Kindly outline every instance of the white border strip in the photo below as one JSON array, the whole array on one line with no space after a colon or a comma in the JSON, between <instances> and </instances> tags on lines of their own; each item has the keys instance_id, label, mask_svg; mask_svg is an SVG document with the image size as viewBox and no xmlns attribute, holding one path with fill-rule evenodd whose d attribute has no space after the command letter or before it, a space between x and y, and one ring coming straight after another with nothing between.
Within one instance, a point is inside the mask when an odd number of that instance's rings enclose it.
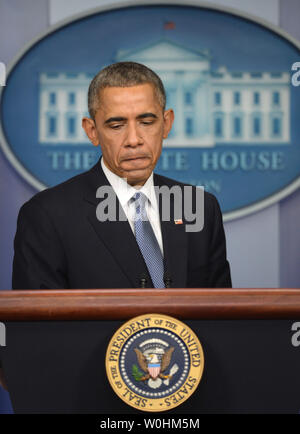
<instances>
[{"instance_id":1,"label":"white border strip","mask_svg":"<svg viewBox=\"0 0 300 434\"><path fill-rule=\"evenodd\" d=\"M83 13L77 14L64 20L63 19L40 34L24 46L22 50L17 54L7 68L7 78L15 66L28 50L38 42L50 34L74 21L82 19L100 12L139 6L151 6L155 5L166 6L192 6L214 10L234 15L248 20L261 25L277 34L287 40L300 50L300 42L285 31L265 20L256 17L250 14L238 11L232 8L222 6L196 0L151 0L130 0L126 2L119 2L112 5L106 5L91 9ZM269 197L253 205L247 206L236 211L229 212L224 214L223 220L228 221L243 217L261 210L281 200L295 191L300 187L300 177L280 191ZM0 146L8 160L28 183L38 190L42 190L48 187L34 177L20 162L12 151L7 142L0 122ZM1 87L0 92L0 107L1 103L3 89Z\"/></svg>"}]
</instances>

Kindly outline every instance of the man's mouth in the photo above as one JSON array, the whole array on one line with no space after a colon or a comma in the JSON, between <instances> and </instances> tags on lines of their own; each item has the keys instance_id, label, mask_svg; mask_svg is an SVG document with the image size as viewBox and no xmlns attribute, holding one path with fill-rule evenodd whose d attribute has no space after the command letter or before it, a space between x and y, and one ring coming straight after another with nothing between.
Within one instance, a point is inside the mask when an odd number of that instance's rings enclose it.
<instances>
[{"instance_id":1,"label":"man's mouth","mask_svg":"<svg viewBox=\"0 0 300 434\"><path fill-rule=\"evenodd\" d=\"M150 158L146 156L132 156L130 157L124 158L123 161L128 161L141 159Z\"/></svg>"},{"instance_id":2,"label":"man's mouth","mask_svg":"<svg viewBox=\"0 0 300 434\"><path fill-rule=\"evenodd\" d=\"M132 156L130 157L129 157L122 159L122 163L138 162L142 162L150 159L149 158L148 156Z\"/></svg>"}]
</instances>

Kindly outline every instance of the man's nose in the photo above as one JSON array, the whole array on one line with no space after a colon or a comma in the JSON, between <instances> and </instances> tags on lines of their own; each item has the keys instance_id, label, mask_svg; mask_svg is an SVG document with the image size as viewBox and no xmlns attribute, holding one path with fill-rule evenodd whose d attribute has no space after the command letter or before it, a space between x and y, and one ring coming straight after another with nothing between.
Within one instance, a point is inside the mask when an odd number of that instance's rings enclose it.
<instances>
[{"instance_id":1,"label":"man's nose","mask_svg":"<svg viewBox=\"0 0 300 434\"><path fill-rule=\"evenodd\" d=\"M141 144L142 144L142 138L140 135L138 128L136 124L130 124L128 125L127 136L127 146L135 147Z\"/></svg>"}]
</instances>

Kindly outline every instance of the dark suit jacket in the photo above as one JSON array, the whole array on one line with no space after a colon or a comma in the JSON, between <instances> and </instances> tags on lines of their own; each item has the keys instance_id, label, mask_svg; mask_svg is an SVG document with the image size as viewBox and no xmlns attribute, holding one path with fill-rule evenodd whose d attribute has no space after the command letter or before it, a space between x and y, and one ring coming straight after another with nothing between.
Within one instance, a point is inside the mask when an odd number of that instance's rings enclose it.
<instances>
[{"instance_id":1,"label":"dark suit jacket","mask_svg":"<svg viewBox=\"0 0 300 434\"><path fill-rule=\"evenodd\" d=\"M59 185L36 194L33 198L23 205L19 213L15 245L15 252L13 268L13 289L98 288L133 288L141 286L141 276L147 276L147 287L152 287L152 282L128 221L113 221L99 222L96 216L96 208L100 201L96 197L96 191L100 185L109 185L99 161L92 169ZM231 282L229 265L226 259L225 239L221 213L217 201L213 195L205 192L205 221L203 230L195 233L185 231L185 224L175 224L173 220L161 222L165 264L165 269L171 280L171 287L231 287ZM158 175L154 175L154 184L158 186L166 185L170 187L183 184Z\"/></svg>"}]
</instances>

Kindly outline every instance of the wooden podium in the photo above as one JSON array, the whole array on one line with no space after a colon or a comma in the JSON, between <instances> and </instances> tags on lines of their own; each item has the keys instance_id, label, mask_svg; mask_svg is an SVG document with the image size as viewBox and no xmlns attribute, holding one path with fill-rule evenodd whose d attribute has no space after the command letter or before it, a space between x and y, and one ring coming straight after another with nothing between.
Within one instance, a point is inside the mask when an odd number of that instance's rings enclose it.
<instances>
[{"instance_id":1,"label":"wooden podium","mask_svg":"<svg viewBox=\"0 0 300 434\"><path fill-rule=\"evenodd\" d=\"M128 406L115 395L108 382L105 370L105 354L110 339L123 322L138 315L149 313L160 313L172 316L186 323L197 335L203 347L205 359L204 373L198 388L191 398L166 414L239 413L300 413L299 391L300 387L300 349L297 345L294 322L300 321L300 289L147 289L111 290L68 290L0 291L0 321L6 325L6 346L0 347L0 356L13 407L16 413L56 413L141 414L141 412Z\"/></svg>"}]
</instances>

